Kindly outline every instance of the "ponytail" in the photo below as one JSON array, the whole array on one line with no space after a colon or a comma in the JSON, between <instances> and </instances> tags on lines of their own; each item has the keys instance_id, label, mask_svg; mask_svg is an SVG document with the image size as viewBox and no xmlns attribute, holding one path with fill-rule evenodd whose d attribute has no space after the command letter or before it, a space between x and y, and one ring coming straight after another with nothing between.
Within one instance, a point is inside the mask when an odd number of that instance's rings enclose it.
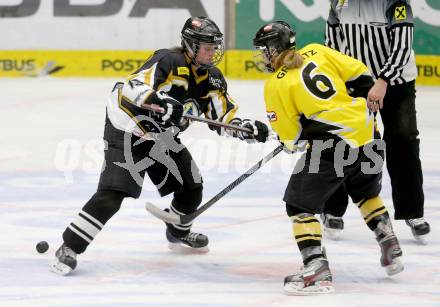
<instances>
[{"instance_id":1,"label":"ponytail","mask_svg":"<svg viewBox=\"0 0 440 307\"><path fill-rule=\"evenodd\" d=\"M292 49L288 49L290 50L285 50L275 59L274 64L275 70L277 70L282 66L286 66L287 69L293 69L301 67L304 61L304 60L303 56L298 53L294 50Z\"/></svg>"}]
</instances>

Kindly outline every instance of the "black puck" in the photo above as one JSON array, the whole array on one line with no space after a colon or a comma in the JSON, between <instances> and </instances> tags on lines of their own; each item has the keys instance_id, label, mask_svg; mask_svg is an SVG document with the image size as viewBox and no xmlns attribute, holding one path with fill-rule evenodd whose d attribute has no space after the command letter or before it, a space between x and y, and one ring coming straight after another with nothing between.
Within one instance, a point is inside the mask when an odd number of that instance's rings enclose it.
<instances>
[{"instance_id":1,"label":"black puck","mask_svg":"<svg viewBox=\"0 0 440 307\"><path fill-rule=\"evenodd\" d=\"M37 249L38 253L44 253L49 249L49 245L47 241L40 241L36 246L36 251Z\"/></svg>"}]
</instances>

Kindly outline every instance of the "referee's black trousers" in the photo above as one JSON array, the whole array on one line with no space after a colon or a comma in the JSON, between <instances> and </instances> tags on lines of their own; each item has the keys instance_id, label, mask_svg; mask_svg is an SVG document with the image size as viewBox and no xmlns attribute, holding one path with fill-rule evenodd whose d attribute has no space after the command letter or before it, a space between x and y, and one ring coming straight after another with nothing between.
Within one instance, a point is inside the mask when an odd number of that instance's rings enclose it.
<instances>
[{"instance_id":1,"label":"referee's black trousers","mask_svg":"<svg viewBox=\"0 0 440 307\"><path fill-rule=\"evenodd\" d=\"M387 92L384 99L384 105L380 112L384 128L383 138L386 144L386 164L391 182L393 203L395 211L394 216L396 220L418 218L424 216L424 204L423 177L419 152L419 144L415 104L415 80L401 85L388 86ZM340 189L327 201L325 211L336 216L342 216L345 212L348 202L348 197L346 192Z\"/></svg>"}]
</instances>

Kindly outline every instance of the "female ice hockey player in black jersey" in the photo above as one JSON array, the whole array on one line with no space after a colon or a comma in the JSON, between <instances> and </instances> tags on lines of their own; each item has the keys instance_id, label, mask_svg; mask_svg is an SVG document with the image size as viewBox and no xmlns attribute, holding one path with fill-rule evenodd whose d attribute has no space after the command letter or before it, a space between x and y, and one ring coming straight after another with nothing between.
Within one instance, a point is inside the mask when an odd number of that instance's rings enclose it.
<instances>
[{"instance_id":1,"label":"female ice hockey player in black jersey","mask_svg":"<svg viewBox=\"0 0 440 307\"><path fill-rule=\"evenodd\" d=\"M258 141L263 142L267 139L268 129L266 125L258 121L243 120L234 117L237 109L236 105L227 93L227 84L220 70L215 67L222 59L224 52L223 35L215 23L207 17L192 17L186 21L181 32L182 36L181 47L157 50L143 65L123 82L116 83L108 99L104 135L105 145L105 159L98 186L97 191L79 212L75 219L68 225L63 234L63 244L56 252L54 261L50 265L50 270L63 276L74 270L77 264L76 255L83 253L107 222L119 209L125 197L139 198L145 173L156 186L161 196L165 196L174 193L169 210L177 214L186 214L194 212L202 201L202 180L199 170L190 153L179 139L179 132L187 128L188 124L182 116L187 113L194 115L203 115L207 118L237 125L251 129L254 133L250 134L228 130L216 130L220 134L228 134L250 142ZM183 247L203 252L208 251L208 236L191 231L191 224L166 224L166 237L172 247ZM141 106L145 104L159 105L165 112L160 114L150 112Z\"/></svg>"}]
</instances>

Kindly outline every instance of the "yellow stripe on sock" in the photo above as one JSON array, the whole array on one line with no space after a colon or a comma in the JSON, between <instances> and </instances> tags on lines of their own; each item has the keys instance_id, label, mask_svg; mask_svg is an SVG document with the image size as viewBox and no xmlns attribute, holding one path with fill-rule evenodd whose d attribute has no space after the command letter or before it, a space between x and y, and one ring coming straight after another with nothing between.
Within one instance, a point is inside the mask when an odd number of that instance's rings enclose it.
<instances>
[{"instance_id":1,"label":"yellow stripe on sock","mask_svg":"<svg viewBox=\"0 0 440 307\"><path fill-rule=\"evenodd\" d=\"M376 212L374 212L370 215L368 217L364 218L366 223L367 223L372 219L387 212L387 210L384 206L382 209Z\"/></svg>"},{"instance_id":2,"label":"yellow stripe on sock","mask_svg":"<svg viewBox=\"0 0 440 307\"><path fill-rule=\"evenodd\" d=\"M292 221L292 222L296 223L294 222L304 223L302 222L307 222L312 220L313 221L317 221L319 222L316 218L315 216L311 215L304 217L300 217L295 215L295 216L290 217Z\"/></svg>"},{"instance_id":3,"label":"yellow stripe on sock","mask_svg":"<svg viewBox=\"0 0 440 307\"><path fill-rule=\"evenodd\" d=\"M310 240L321 241L322 236L317 236L317 237L310 235L308 236L307 236L299 238L295 238L296 242L301 242L306 240Z\"/></svg>"},{"instance_id":4,"label":"yellow stripe on sock","mask_svg":"<svg viewBox=\"0 0 440 307\"><path fill-rule=\"evenodd\" d=\"M322 236L321 231L321 226L319 220L315 217L310 215L305 217L294 216L291 218L293 222L293 226L292 228L294 237L298 243L305 240L316 240L320 241Z\"/></svg>"},{"instance_id":5,"label":"yellow stripe on sock","mask_svg":"<svg viewBox=\"0 0 440 307\"><path fill-rule=\"evenodd\" d=\"M387 209L384 207L382 199L378 196L369 199L365 201L361 201L358 205L358 207L366 223L367 223L372 219L387 212Z\"/></svg>"}]
</instances>

